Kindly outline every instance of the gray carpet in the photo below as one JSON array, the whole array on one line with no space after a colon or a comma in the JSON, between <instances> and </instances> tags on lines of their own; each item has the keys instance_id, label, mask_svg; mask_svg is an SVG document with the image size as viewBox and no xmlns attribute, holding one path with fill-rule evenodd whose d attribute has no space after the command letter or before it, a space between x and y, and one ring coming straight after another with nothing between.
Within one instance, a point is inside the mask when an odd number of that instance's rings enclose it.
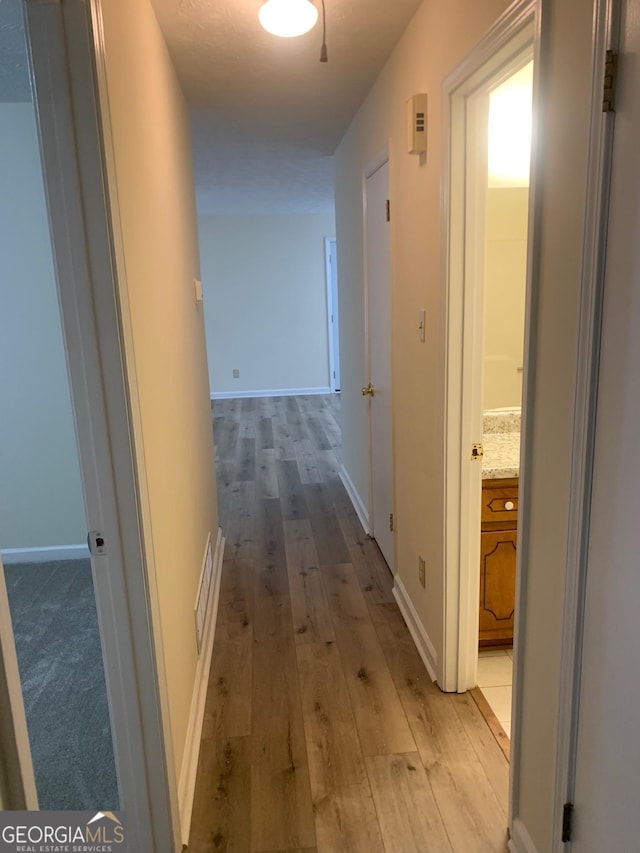
<instances>
[{"instance_id":1,"label":"gray carpet","mask_svg":"<svg viewBox=\"0 0 640 853\"><path fill-rule=\"evenodd\" d=\"M40 807L45 810L116 810L119 805L104 674L90 562L86 559L5 566L5 572Z\"/></svg>"}]
</instances>

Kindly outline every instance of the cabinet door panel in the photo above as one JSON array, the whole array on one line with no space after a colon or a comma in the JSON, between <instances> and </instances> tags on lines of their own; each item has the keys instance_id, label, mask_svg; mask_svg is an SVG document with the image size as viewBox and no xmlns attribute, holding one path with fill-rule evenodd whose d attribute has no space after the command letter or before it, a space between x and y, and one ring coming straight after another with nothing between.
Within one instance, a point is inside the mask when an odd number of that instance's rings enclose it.
<instances>
[{"instance_id":1,"label":"cabinet door panel","mask_svg":"<svg viewBox=\"0 0 640 853\"><path fill-rule=\"evenodd\" d=\"M512 530L483 532L481 536L480 597L480 645L486 645L506 643L513 640L516 557L516 542L517 532Z\"/></svg>"}]
</instances>

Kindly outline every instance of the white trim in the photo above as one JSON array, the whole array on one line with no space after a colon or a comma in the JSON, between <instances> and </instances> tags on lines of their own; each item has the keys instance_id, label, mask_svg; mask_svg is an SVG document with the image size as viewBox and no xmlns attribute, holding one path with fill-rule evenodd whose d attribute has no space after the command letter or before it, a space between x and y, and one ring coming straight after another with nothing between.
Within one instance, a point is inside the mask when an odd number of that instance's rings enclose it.
<instances>
[{"instance_id":1,"label":"white trim","mask_svg":"<svg viewBox=\"0 0 640 853\"><path fill-rule=\"evenodd\" d=\"M2 560L6 566L20 563L40 563L53 561L83 559L89 559L90 555L87 544L77 545L55 546L28 548L1 549Z\"/></svg>"},{"instance_id":2,"label":"white trim","mask_svg":"<svg viewBox=\"0 0 640 853\"><path fill-rule=\"evenodd\" d=\"M185 747L178 786L178 794L182 845L188 847L199 756L209 676L212 658L217 618L225 541L219 528L213 561L212 593L210 597L203 635L203 642L197 666L187 731Z\"/></svg>"},{"instance_id":3,"label":"white trim","mask_svg":"<svg viewBox=\"0 0 640 853\"><path fill-rule=\"evenodd\" d=\"M5 810L38 810L38 801L26 720L23 697L2 560L0 557L0 710L0 793L1 807Z\"/></svg>"},{"instance_id":4,"label":"white trim","mask_svg":"<svg viewBox=\"0 0 640 853\"><path fill-rule=\"evenodd\" d=\"M328 340L329 366L330 392L335 393L338 389L338 384L336 376L336 369L339 374L339 365L335 363L340 360L336 358L336 349L339 349L339 340L336 340L333 317L338 317L338 329L339 327L339 306L334 304L333 293L333 265L331 261L332 252L331 247L336 245L336 237L324 237L325 251L325 272L327 303L327 318ZM335 260L337 264L337 251Z\"/></svg>"},{"instance_id":5,"label":"white trim","mask_svg":"<svg viewBox=\"0 0 640 853\"><path fill-rule=\"evenodd\" d=\"M510 789L508 823L509 827L519 821L522 730L523 712L524 655L520 651L522 639L526 636L526 612L529 565L523 555L529 553L531 506L531 474L534 460L530 438L533 434L534 412L533 400L536 378L538 327L538 292L536 284L539 279L542 224L541 194L538 185L543 146L535 143L542 138L543 122L543 103L540 97L540 83L542 76L542 0L532 0L528 14L533 18L533 59L534 63L533 88L532 158L531 162L529 204L529 236L527 250L527 289L526 293L521 430L521 450L519 480L518 551L516 570L514 650L510 766Z\"/></svg>"},{"instance_id":6,"label":"white trim","mask_svg":"<svg viewBox=\"0 0 640 853\"><path fill-rule=\"evenodd\" d=\"M312 387L309 388L269 389L242 391L233 391L211 392L211 400L222 399L266 398L274 397L293 396L326 395L333 393L329 387Z\"/></svg>"},{"instance_id":7,"label":"white trim","mask_svg":"<svg viewBox=\"0 0 640 853\"><path fill-rule=\"evenodd\" d=\"M106 393L114 431L121 426L115 419L121 417L130 444L133 490L129 488L129 471L125 469L123 486L129 507L123 510L125 517L136 518L138 525L129 539L127 561L134 569L132 590L139 598L136 606L146 605L145 619L133 624L135 639L143 657L148 656L147 673L144 662L139 663L136 687L142 698L142 735L149 754L148 765L155 770L146 776L148 803L151 812L148 829L157 837L139 843L179 849L180 823L173 742L156 570L153 532L134 341L114 145L112 133L102 8L104 0L89 0L91 9L92 44L95 79L93 88L100 131L99 151L88 151L84 180L97 199L103 201L105 221L99 222L96 209L94 244L98 263L104 264L109 274L109 282L99 289L97 319L99 328L106 317L106 327L100 335L102 348L111 356L110 379ZM122 456L114 472L119 481L124 460ZM120 360L123 379L114 374L118 364ZM129 797L134 803L139 791L133 791ZM125 398L121 399L118 392L122 382ZM98 163L90 161L96 153L101 157ZM116 393L115 399L110 399L113 386ZM109 299L107 291L112 291L115 299ZM121 444L126 436L119 434ZM115 307L115 318L110 317Z\"/></svg>"},{"instance_id":8,"label":"white trim","mask_svg":"<svg viewBox=\"0 0 640 853\"><path fill-rule=\"evenodd\" d=\"M438 670L438 657L437 652L425 629L399 576L395 575L394 581L393 594L406 624L410 632L422 660L432 680L435 681Z\"/></svg>"},{"instance_id":9,"label":"white trim","mask_svg":"<svg viewBox=\"0 0 640 853\"><path fill-rule=\"evenodd\" d=\"M590 135L581 278L581 293L569 506L568 535L561 656L554 814L554 853L568 849L561 840L564 803L574 801L581 671L581 651L584 626L584 606L594 449L598 374L603 301L610 179L613 151L614 113L603 113L601 105L605 50L617 48L620 5L616 0L597 0L593 22Z\"/></svg>"},{"instance_id":10,"label":"white trim","mask_svg":"<svg viewBox=\"0 0 640 853\"><path fill-rule=\"evenodd\" d=\"M511 832L511 836L508 842L508 848L511 853L538 853L537 849L534 844L524 824L520 818L515 818Z\"/></svg>"},{"instance_id":11,"label":"white trim","mask_svg":"<svg viewBox=\"0 0 640 853\"><path fill-rule=\"evenodd\" d=\"M369 512L364 502L358 492L353 482L344 465L341 465L339 475L341 481L351 501L366 534L370 534L369 521Z\"/></svg>"},{"instance_id":12,"label":"white trim","mask_svg":"<svg viewBox=\"0 0 640 853\"><path fill-rule=\"evenodd\" d=\"M480 327L481 299L468 294L465 243L459 235L466 233L467 207L466 178L466 147L459 139L466 125L466 99L480 91L499 76L506 76L514 71L528 50L537 50L536 24L539 7L535 0L521 0L507 10L474 49L444 81L443 203L444 307L442 320L446 336L445 482L445 546L443 648L442 663L438 678L442 690L461 692L475 686L477 666L477 619L479 596L479 566L481 472L471 470L470 446L475 440L474 427L481 428L481 403L476 382L471 381L472 364L467 343L469 329ZM533 179L530 194L530 212L534 203ZM526 336L525 349L532 338ZM531 290L529 277L526 291ZM478 329L473 336L481 337Z\"/></svg>"}]
</instances>

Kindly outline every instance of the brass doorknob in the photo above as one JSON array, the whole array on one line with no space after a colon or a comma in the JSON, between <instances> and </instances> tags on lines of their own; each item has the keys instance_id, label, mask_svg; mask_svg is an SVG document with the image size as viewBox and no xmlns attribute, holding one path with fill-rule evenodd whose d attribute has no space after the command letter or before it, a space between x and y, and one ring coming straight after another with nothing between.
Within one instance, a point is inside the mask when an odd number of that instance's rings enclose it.
<instances>
[{"instance_id":1,"label":"brass doorknob","mask_svg":"<svg viewBox=\"0 0 640 853\"><path fill-rule=\"evenodd\" d=\"M363 396L371 396L371 397L375 396L375 390L371 383L369 383L368 386L362 387L361 392Z\"/></svg>"}]
</instances>

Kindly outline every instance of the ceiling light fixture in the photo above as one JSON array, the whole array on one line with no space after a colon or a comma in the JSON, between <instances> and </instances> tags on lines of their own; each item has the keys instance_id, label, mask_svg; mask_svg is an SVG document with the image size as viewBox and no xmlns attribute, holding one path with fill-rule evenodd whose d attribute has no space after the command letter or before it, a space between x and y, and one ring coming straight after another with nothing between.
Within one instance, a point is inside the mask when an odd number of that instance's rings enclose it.
<instances>
[{"instance_id":1,"label":"ceiling light fixture","mask_svg":"<svg viewBox=\"0 0 640 853\"><path fill-rule=\"evenodd\" d=\"M259 21L265 30L274 35L287 38L298 37L310 31L318 21L318 11L310 0L266 0L259 12Z\"/></svg>"}]
</instances>

